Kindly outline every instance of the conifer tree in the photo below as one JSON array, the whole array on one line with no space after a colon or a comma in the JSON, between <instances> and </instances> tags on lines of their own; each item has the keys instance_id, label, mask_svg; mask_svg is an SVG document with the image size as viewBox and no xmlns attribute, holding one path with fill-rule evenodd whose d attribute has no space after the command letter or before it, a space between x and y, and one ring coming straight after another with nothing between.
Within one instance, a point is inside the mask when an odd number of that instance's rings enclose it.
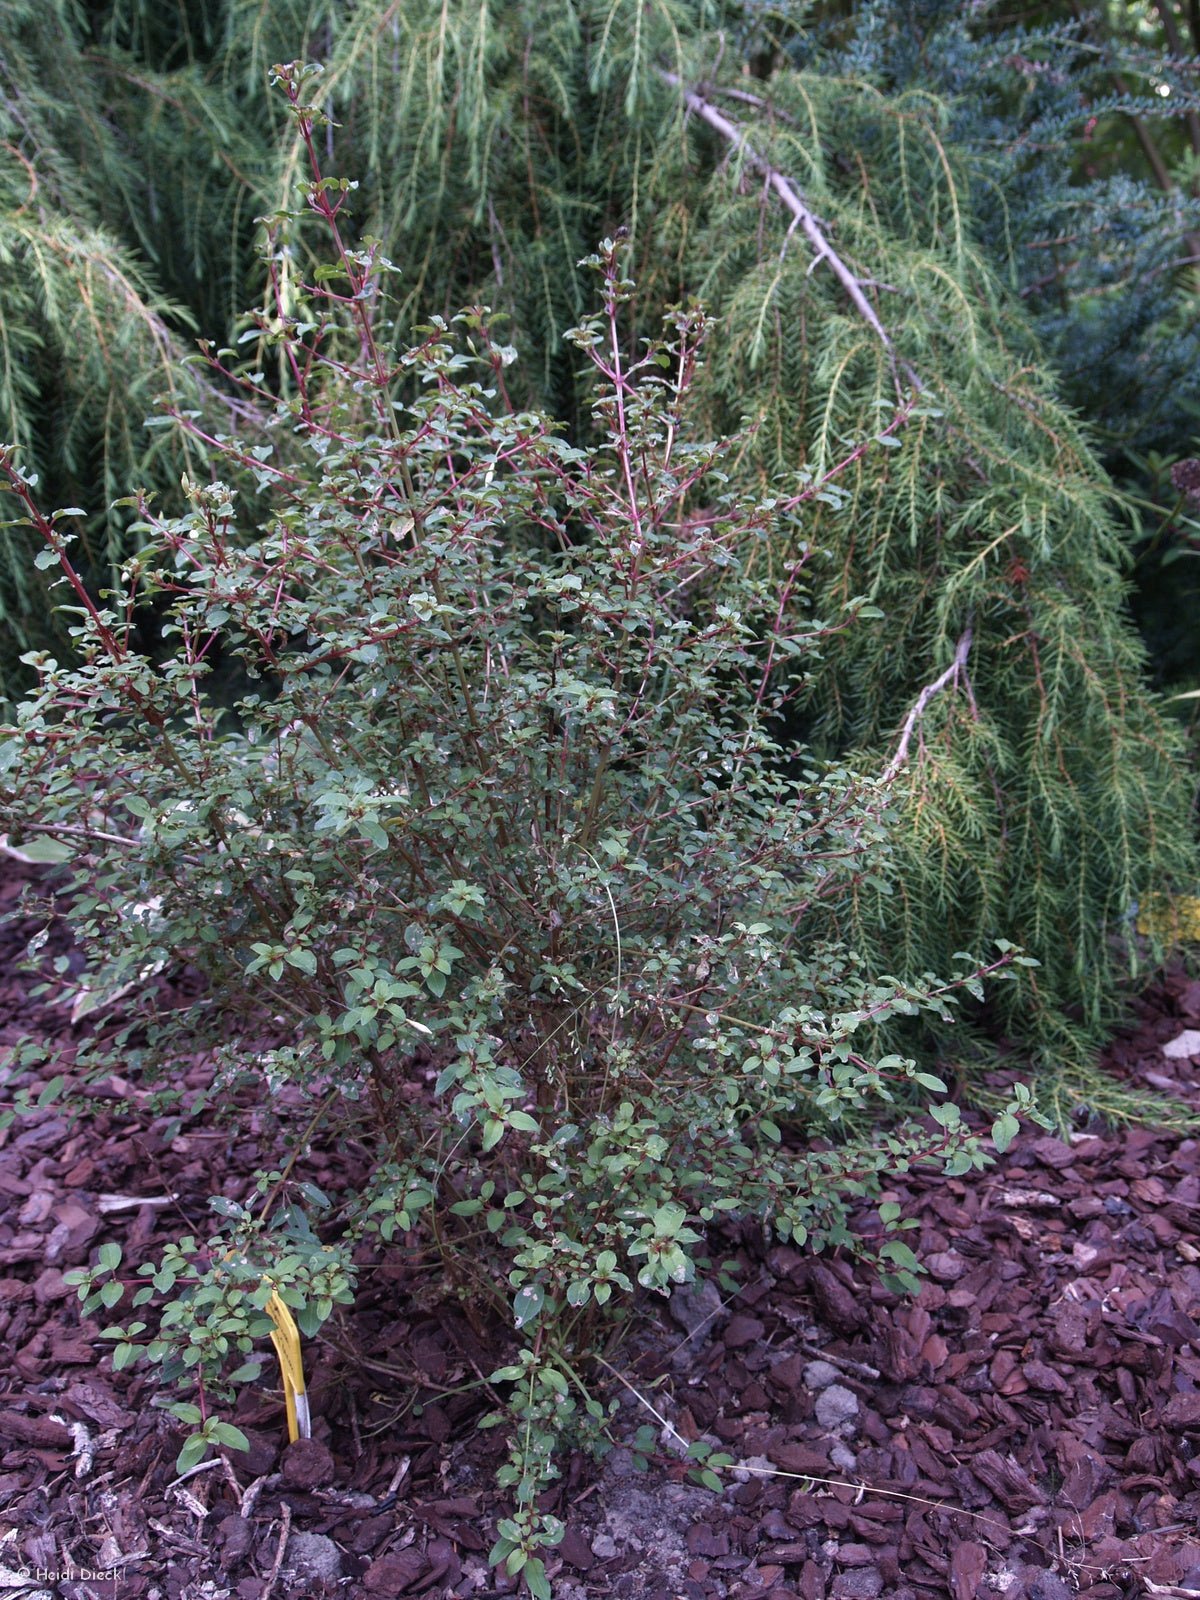
<instances>
[{"instance_id":1,"label":"conifer tree","mask_svg":"<svg viewBox=\"0 0 1200 1600\"><path fill-rule=\"evenodd\" d=\"M74 0L10 0L0 41L0 437L20 446L27 469L41 474L56 501L79 504L88 515L85 560L99 582L124 548L121 514L109 509L134 483L170 485L198 458L176 436L144 426L159 397L230 420L228 404L186 363L198 331L220 332L248 290L253 218L268 162L267 146L240 129L234 103L184 55L173 67L135 21L156 8L96 8L97 22ZM0 569L0 695L13 674L15 648L63 640L27 540L8 529ZM169 33L179 42L175 11Z\"/></svg>"}]
</instances>

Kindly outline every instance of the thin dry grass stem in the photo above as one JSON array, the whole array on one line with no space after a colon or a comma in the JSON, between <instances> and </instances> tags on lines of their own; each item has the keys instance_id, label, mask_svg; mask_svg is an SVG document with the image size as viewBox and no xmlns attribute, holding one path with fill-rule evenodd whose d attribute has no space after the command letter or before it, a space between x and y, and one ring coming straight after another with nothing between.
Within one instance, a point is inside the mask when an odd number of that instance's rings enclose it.
<instances>
[{"instance_id":1,"label":"thin dry grass stem","mask_svg":"<svg viewBox=\"0 0 1200 1600\"><path fill-rule=\"evenodd\" d=\"M281 1504L281 1532L272 1567L262 1592L261 1600L269 1600L279 1576L290 1535L292 1516L291 1506L285 1501Z\"/></svg>"}]
</instances>

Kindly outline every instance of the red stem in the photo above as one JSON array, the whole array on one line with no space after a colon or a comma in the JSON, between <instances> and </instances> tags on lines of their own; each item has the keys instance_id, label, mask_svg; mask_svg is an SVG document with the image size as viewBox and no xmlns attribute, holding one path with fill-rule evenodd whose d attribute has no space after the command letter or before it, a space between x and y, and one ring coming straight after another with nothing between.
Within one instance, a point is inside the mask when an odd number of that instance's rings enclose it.
<instances>
[{"instance_id":1,"label":"red stem","mask_svg":"<svg viewBox=\"0 0 1200 1600\"><path fill-rule=\"evenodd\" d=\"M8 480L12 491L26 507L31 523L57 557L62 570L84 609L90 617L105 648L116 663L124 663L126 652L105 622L69 558L54 527L37 506L29 487L13 465L9 454L0 454L0 464Z\"/></svg>"}]
</instances>

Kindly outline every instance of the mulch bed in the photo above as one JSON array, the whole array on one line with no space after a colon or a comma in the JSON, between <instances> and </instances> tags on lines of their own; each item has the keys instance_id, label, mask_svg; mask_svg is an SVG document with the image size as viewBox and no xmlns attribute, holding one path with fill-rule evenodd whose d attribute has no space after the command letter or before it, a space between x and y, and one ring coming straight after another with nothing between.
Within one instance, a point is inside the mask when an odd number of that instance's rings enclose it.
<instances>
[{"instance_id":1,"label":"mulch bed","mask_svg":"<svg viewBox=\"0 0 1200 1600\"><path fill-rule=\"evenodd\" d=\"M726 1306L711 1292L678 1294L665 1315L647 1314L625 1347L617 1446L600 1466L572 1459L552 1500L569 1533L547 1564L562 1600L607 1596L739 1600L953 1596L953 1600L1200 1595L1200 1142L1174 1133L1136 1128L1055 1138L1026 1131L997 1165L970 1181L909 1181L895 1192L921 1224L911 1240L930 1272L916 1300L899 1302L848 1261L810 1257L750 1235L726 1242L741 1261L742 1292ZM357 1305L308 1351L315 1438L287 1448L279 1396L256 1392L239 1415L254 1448L176 1482L177 1426L151 1403L155 1386L139 1368L113 1374L64 1274L112 1238L139 1260L187 1227L203 1234L208 1194L244 1195L270 1144L234 1144L223 1130L138 1109L135 1096L79 1121L57 1102L0 1135L0 1595L261 1600L293 1595L478 1597L515 1591L485 1560L499 1504L491 1480L504 1441L473 1426L492 1402L479 1380L498 1360L465 1318L436 1311L400 1258L365 1276ZM1112 1069L1200 1109L1200 983L1172 972L1142 997L1135 1030L1110 1048ZM15 966L29 927L0 927L0 1052L24 1033L46 1038L66 1061L82 1030L34 996ZM681 1451L704 1436L741 1463L722 1496L689 1484ZM0 916L39 870L1 861ZM659 1429L659 1452L640 1473L627 1441L648 1420ZM1162 1049L1195 1028L1196 1057ZM332 1157L315 1156L311 1178L329 1182Z\"/></svg>"}]
</instances>

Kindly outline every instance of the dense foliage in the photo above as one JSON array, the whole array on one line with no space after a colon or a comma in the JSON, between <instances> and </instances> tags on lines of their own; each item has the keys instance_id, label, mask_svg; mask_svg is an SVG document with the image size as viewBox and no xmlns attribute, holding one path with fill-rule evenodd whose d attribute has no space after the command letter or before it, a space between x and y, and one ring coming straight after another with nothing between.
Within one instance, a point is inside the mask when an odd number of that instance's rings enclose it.
<instances>
[{"instance_id":1,"label":"dense foliage","mask_svg":"<svg viewBox=\"0 0 1200 1600\"><path fill-rule=\"evenodd\" d=\"M100 6L84 14L60 7L15 7L5 143L12 315L25 346L8 365L10 433L92 518L85 575L104 572L103 507L133 458L162 484L204 476L202 451L138 429L148 389L169 373L178 409L200 409L208 434L251 425L219 382L171 362L185 324L149 285L156 279L218 340L250 266L250 218L285 197L306 156L293 126L262 111L259 86L270 63L307 49L325 62L326 148L364 178L352 201L356 223L402 266L394 352L416 316L483 302L508 315L505 333L527 356L509 378L519 403L545 406L587 439L588 410L560 337L585 309L574 265L602 232L625 227L650 333L662 308L698 292L722 325L700 398L712 434L753 426L728 469L743 487L767 494L823 470L919 383L926 415L842 479L858 514L809 524L809 580L823 615L866 593L883 619L829 640L775 733L881 772L914 696L957 662L899 779L907 822L896 894L864 894L825 929L876 964L944 968L956 949L1003 934L1029 945L1044 961L1035 990L991 1019L1062 1078L1061 1115L1081 1101L1121 1108L1085 1067L1114 1007L1116 949L1135 907L1194 878L1181 743L1145 693L1143 653L1126 617L1126 527L1088 437L1061 396L1103 397L1103 423L1138 446L1165 447L1155 362L1193 383L1186 276L1173 268L1190 229L1186 153L1176 147L1195 84L1187 61L1167 67L1140 24L1061 23L1049 7L1018 34L941 4L814 9L708 0L574 0L569 4L191 4L168 30L147 5ZM1123 128L1153 129L1171 185L1156 201L1112 156ZM285 225L270 287L278 317L294 312L296 281L323 257ZM13 537L7 606L46 629L30 546ZM755 574L779 583L800 554L784 526L752 550ZM271 387L294 399L295 377L256 333ZM84 257L48 250L44 239L63 227L88 231ZM1107 153L1094 176L1075 157L1092 139ZM95 296L116 281L137 292L125 306ZM131 549L116 513L107 558Z\"/></svg>"},{"instance_id":2,"label":"dense foliage","mask_svg":"<svg viewBox=\"0 0 1200 1600\"><path fill-rule=\"evenodd\" d=\"M1188 689L1200 681L1200 655L1192 622L1200 581L1193 557L1200 531L1195 504L1174 480L1200 450L1200 322L1195 313L1200 274L1200 11L1178 6L1024 7L1025 26L993 29L958 5L926 0L919 6L874 5L856 10L853 26L836 31L842 68L897 89L935 90L949 106L948 143L973 156L995 196L977 211L981 243L1017 292L1062 396L1086 418L1122 494L1119 508L1135 532L1134 605L1156 682Z\"/></svg>"},{"instance_id":3,"label":"dense foliage","mask_svg":"<svg viewBox=\"0 0 1200 1600\"><path fill-rule=\"evenodd\" d=\"M263 413L261 444L230 436L211 445L224 477L185 485L187 509L175 516L137 505L137 550L100 606L87 596L72 566L70 515L48 518L11 454L2 463L70 603L77 661L29 655L40 682L0 741L4 828L68 845L78 874L71 918L92 962L76 1001L93 1006L119 994L134 1014L122 1035L92 1043L95 1066L164 1070L206 1038L218 1063L217 1093L263 1081L308 1131L356 1135L378 1158L358 1196L315 1195L300 1169L263 1174L261 1206L220 1205L227 1232L144 1266L132 1309L168 1299L148 1352L201 1397L173 1407L195 1430L180 1463L240 1437L210 1409L230 1381L250 1378L268 1296L278 1291L312 1332L349 1293L355 1244L400 1237L475 1318L500 1310L521 1333L520 1351L491 1381L511 1387L512 1458L500 1477L515 1499L492 1556L546 1593L539 1553L562 1529L536 1505L564 1438L595 1435L605 1413L586 1385L596 1315L692 1278L706 1225L726 1211L761 1218L794 1242L864 1251L901 1287L914 1281L896 1205L867 1210L883 1175L926 1161L962 1174L986 1159L939 1082L902 1056L864 1053L871 1024L926 1012L949 1023L957 997L1027 961L1006 945L983 963L961 953L943 981L917 969L875 969L821 933L813 909L861 894L891 868L887 785L780 744L772 731L824 642L865 624L861 600L813 615L803 553L776 579L756 571L749 554L776 541L802 551L807 523L849 471L924 417L910 399L821 476L805 475L788 494L749 498L726 479L740 442L697 443L691 397L708 323L697 309L675 308L662 341L630 345L630 285L611 241L593 258L602 304L567 336L594 424L589 446L510 399L516 356L480 309L434 325L389 361L377 294L386 259L341 242L346 186L314 176L307 194L335 241L336 266L280 320L272 306L255 323L297 382L283 402L215 355L210 368ZM161 963L198 964L209 984L190 1009L159 1017L137 998ZM77 1277L88 1305L116 1309L126 1292L114 1246ZM313 163L315 125L301 72L279 69ZM151 602L161 610L164 654L154 661L138 644L137 615ZM108 1330L124 1362L147 1330L141 1319ZM1028 1096L1019 1090L992 1130L1003 1147ZM276 218L273 261L298 218Z\"/></svg>"},{"instance_id":4,"label":"dense foliage","mask_svg":"<svg viewBox=\"0 0 1200 1600\"><path fill-rule=\"evenodd\" d=\"M1169 6L1026 7L1023 26L989 27L986 20L944 0L902 8L882 3L856 8L853 26L835 31L837 58L843 69L893 89L934 91L949 104L949 143L973 156L995 185L995 202L979 211L980 234L991 259L1010 275L1070 401L1095 424L1113 461L1122 449L1181 450L1197 427L1198 334L1193 310L1200 211L1195 189L1200 146L1200 16L1191 8Z\"/></svg>"}]
</instances>

